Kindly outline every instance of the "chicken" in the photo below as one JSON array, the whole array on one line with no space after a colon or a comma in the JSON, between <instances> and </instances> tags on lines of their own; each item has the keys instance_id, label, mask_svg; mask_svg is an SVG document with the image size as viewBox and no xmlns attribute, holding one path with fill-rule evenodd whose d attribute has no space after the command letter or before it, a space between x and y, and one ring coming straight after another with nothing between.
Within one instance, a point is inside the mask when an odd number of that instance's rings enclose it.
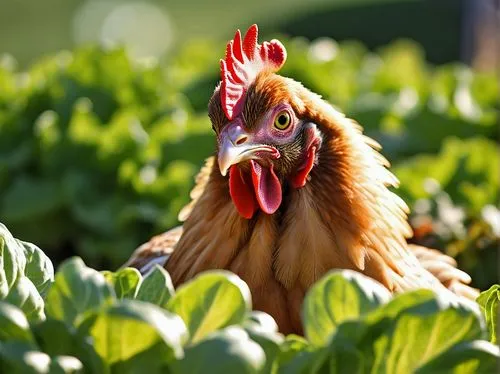
<instances>
[{"instance_id":1,"label":"chicken","mask_svg":"<svg viewBox=\"0 0 500 374\"><path fill-rule=\"evenodd\" d=\"M375 141L363 135L361 127L297 82L276 73L286 61L286 50L278 40L257 44L258 26L252 25L242 40L239 30L227 46L225 58L221 62L221 80L208 105L209 116L217 138L216 156L209 158L196 179L196 185L191 194L192 201L179 213L184 225L160 235L137 249L127 264L146 272L156 263L163 265L171 275L174 284L178 285L209 269L227 269L239 275L250 286L254 308L271 314L285 333L301 333L300 310L304 296L310 286L331 269L352 269L373 278L393 292L417 288L427 288L475 297L477 291L466 285L471 281L469 276L456 268L454 260L434 250L406 244L413 232L407 222L408 207L388 188L399 184L396 178L388 169L389 164L378 151L380 147Z\"/></svg>"}]
</instances>

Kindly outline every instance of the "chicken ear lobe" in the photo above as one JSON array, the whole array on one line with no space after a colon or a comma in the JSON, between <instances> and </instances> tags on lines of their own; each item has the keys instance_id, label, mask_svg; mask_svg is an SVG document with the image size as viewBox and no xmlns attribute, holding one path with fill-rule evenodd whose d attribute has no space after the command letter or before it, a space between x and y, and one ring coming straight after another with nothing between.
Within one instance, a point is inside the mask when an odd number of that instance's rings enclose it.
<instances>
[{"instance_id":1,"label":"chicken ear lobe","mask_svg":"<svg viewBox=\"0 0 500 374\"><path fill-rule=\"evenodd\" d=\"M309 174L314 166L316 155L316 147L314 146L307 151L306 159L303 165L299 171L294 175L290 178L290 182L293 187L298 189L304 187L307 181Z\"/></svg>"},{"instance_id":2,"label":"chicken ear lobe","mask_svg":"<svg viewBox=\"0 0 500 374\"><path fill-rule=\"evenodd\" d=\"M322 142L322 138L320 133L315 124L309 123L305 129L306 143L306 156L304 161L295 174L290 177L290 182L293 187L298 189L304 187L308 179L310 173L314 166L316 162L316 155L319 148Z\"/></svg>"}]
</instances>

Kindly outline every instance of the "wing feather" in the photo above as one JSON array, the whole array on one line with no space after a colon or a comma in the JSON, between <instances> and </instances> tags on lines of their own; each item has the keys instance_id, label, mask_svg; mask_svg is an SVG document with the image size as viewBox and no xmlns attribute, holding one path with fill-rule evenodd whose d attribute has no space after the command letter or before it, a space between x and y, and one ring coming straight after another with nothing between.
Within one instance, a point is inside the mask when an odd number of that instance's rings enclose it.
<instances>
[{"instance_id":1,"label":"wing feather","mask_svg":"<svg viewBox=\"0 0 500 374\"><path fill-rule=\"evenodd\" d=\"M205 163L195 178L195 185L190 194L191 200L186 206L182 208L178 216L179 221L185 222L191 213L193 208L202 194L209 180L210 174L212 170L215 158L213 155L205 160Z\"/></svg>"},{"instance_id":2,"label":"wing feather","mask_svg":"<svg viewBox=\"0 0 500 374\"><path fill-rule=\"evenodd\" d=\"M137 248L133 253L130 258L121 268L130 267L137 268L142 274L146 274L156 264L164 266L169 258L182 234L182 226L178 226L164 233L155 236L148 241Z\"/></svg>"},{"instance_id":3,"label":"wing feather","mask_svg":"<svg viewBox=\"0 0 500 374\"><path fill-rule=\"evenodd\" d=\"M439 280L443 285L456 294L475 300L479 295L479 291L469 285L471 282L471 277L466 273L456 267L457 263L452 257L448 256L437 250L417 245L411 244L410 243L409 248L419 261L421 266Z\"/></svg>"}]
</instances>

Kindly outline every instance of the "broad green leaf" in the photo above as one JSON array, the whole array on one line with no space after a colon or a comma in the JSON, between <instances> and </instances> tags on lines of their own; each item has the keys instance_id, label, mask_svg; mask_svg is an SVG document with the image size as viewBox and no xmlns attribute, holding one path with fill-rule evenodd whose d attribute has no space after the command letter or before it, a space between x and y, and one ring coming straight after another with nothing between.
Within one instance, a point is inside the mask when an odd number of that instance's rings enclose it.
<instances>
[{"instance_id":1,"label":"broad green leaf","mask_svg":"<svg viewBox=\"0 0 500 374\"><path fill-rule=\"evenodd\" d=\"M50 374L66 374L64 373L73 374L82 373L82 374L86 372L82 363L77 358L70 356L57 356L52 358L49 369Z\"/></svg>"},{"instance_id":2,"label":"broad green leaf","mask_svg":"<svg viewBox=\"0 0 500 374\"><path fill-rule=\"evenodd\" d=\"M92 336L94 348L101 357L111 368L111 373L129 373L141 371L156 372L169 361L183 357L182 343L187 337L187 330L181 318L164 310L157 306L139 301L125 299L113 305L104 305L99 309L89 313L78 329L81 335Z\"/></svg>"},{"instance_id":3,"label":"broad green leaf","mask_svg":"<svg viewBox=\"0 0 500 374\"><path fill-rule=\"evenodd\" d=\"M418 290L397 295L388 303L376 309L357 320L346 321L339 325L329 345L330 373L350 373L381 372L388 373L411 372L437 354L444 351L455 343L480 338L483 334L478 308L474 303L449 294L437 295L429 290Z\"/></svg>"},{"instance_id":4,"label":"broad green leaf","mask_svg":"<svg viewBox=\"0 0 500 374\"><path fill-rule=\"evenodd\" d=\"M435 294L431 290L421 289L407 292L394 296L389 302L367 314L363 318L356 320L346 321L339 326L333 339L336 341L342 341L346 344L352 344L355 346L369 346L382 334L393 326L399 315L406 313L405 311L420 308L425 308L429 303L434 306L435 300ZM369 354L365 349L364 356L369 355L371 358L364 357L369 362L373 358L374 354L371 350Z\"/></svg>"},{"instance_id":5,"label":"broad green leaf","mask_svg":"<svg viewBox=\"0 0 500 374\"><path fill-rule=\"evenodd\" d=\"M265 312L259 311L253 311L248 314L246 321L244 323L244 327L251 327L255 328L260 331L265 332L274 333L278 332L278 326L273 317Z\"/></svg>"},{"instance_id":6,"label":"broad green leaf","mask_svg":"<svg viewBox=\"0 0 500 374\"><path fill-rule=\"evenodd\" d=\"M25 259L19 250L18 244L11 234L4 225L0 223L0 296L3 300L8 295L19 274L25 266Z\"/></svg>"},{"instance_id":7,"label":"broad green leaf","mask_svg":"<svg viewBox=\"0 0 500 374\"><path fill-rule=\"evenodd\" d=\"M290 359L285 361L280 360L279 369L278 374L325 374L329 372L329 350L325 347L319 347L315 346L305 350L300 351Z\"/></svg>"},{"instance_id":8,"label":"broad green leaf","mask_svg":"<svg viewBox=\"0 0 500 374\"><path fill-rule=\"evenodd\" d=\"M388 304L387 304L358 319L346 321L340 324L331 339L329 345L324 349L328 354L328 359L329 373L353 373L360 374L365 372L369 372L369 367L365 368L365 362L370 362L372 355L369 354L372 352L362 352L363 336L371 342L375 341L377 337L377 329L373 327L370 331L367 327L372 327L365 321L373 314L377 313L380 309L384 309Z\"/></svg>"},{"instance_id":9,"label":"broad green leaf","mask_svg":"<svg viewBox=\"0 0 500 374\"><path fill-rule=\"evenodd\" d=\"M249 287L238 276L227 271L210 271L201 274L179 288L176 294L170 300L167 305L168 310L179 315L184 321L190 333L190 343L196 343L208 334L222 328L243 322L246 315L251 309L251 297Z\"/></svg>"},{"instance_id":10,"label":"broad green leaf","mask_svg":"<svg viewBox=\"0 0 500 374\"><path fill-rule=\"evenodd\" d=\"M284 342L280 345L279 364L280 368L283 366L297 356L302 352L310 351L311 347L307 341L302 337L294 334L286 335Z\"/></svg>"},{"instance_id":11,"label":"broad green leaf","mask_svg":"<svg viewBox=\"0 0 500 374\"><path fill-rule=\"evenodd\" d=\"M250 339L247 333L239 327L233 326L207 335L204 339L185 349L185 357L181 360L174 362L170 365L172 372L176 374L187 373L193 374L230 373L263 373L266 358L265 353L259 345Z\"/></svg>"},{"instance_id":12,"label":"broad green leaf","mask_svg":"<svg viewBox=\"0 0 500 374\"><path fill-rule=\"evenodd\" d=\"M44 309L44 302L33 283L25 276L20 275L17 278L5 300L6 301L12 304L20 307L29 319L37 321L45 318Z\"/></svg>"},{"instance_id":13,"label":"broad green leaf","mask_svg":"<svg viewBox=\"0 0 500 374\"><path fill-rule=\"evenodd\" d=\"M410 332L405 331L399 324L404 322L408 316L414 316L412 323L421 323L434 331L439 339L445 339L441 336L448 333L451 329L438 325L443 318L447 322L454 322L461 327L467 330L467 325L445 316L436 322L433 318L438 318L442 310L452 313L456 309L465 316L463 322L470 322L468 333L460 335L460 331L455 337L456 341L478 338L482 333L477 306L469 301L462 300L454 296L448 300L446 295L436 296L431 290L417 290L398 295L388 302L357 320L351 320L341 323L338 327L330 342L330 371L338 373L355 373L372 372L397 372L401 370L411 372L413 369L407 367L395 369L390 369L384 366L391 357L385 356L388 342L399 328L399 343L393 342L394 349L400 348L404 351L394 360L399 364L405 359L404 355L409 354L418 361L413 365L419 365L423 363L425 358L417 356L423 341L432 344L432 339L429 339L429 333L426 329L418 327ZM446 342L442 342L441 347L438 343L434 349L437 353ZM411 347L411 351L406 351L403 347ZM455 331L459 331L459 327L454 327ZM436 326L432 327L433 322Z\"/></svg>"},{"instance_id":14,"label":"broad green leaf","mask_svg":"<svg viewBox=\"0 0 500 374\"><path fill-rule=\"evenodd\" d=\"M154 265L156 266L145 276L137 294L136 299L152 303L165 308L168 302L175 293L174 287L170 276L166 270L158 265Z\"/></svg>"},{"instance_id":15,"label":"broad green leaf","mask_svg":"<svg viewBox=\"0 0 500 374\"><path fill-rule=\"evenodd\" d=\"M260 326L255 325L251 325L243 328L252 340L261 346L265 354L265 365L262 371L264 373L277 373L279 363L278 360L280 353L280 345L283 343L284 339L283 335L277 332L267 331Z\"/></svg>"},{"instance_id":16,"label":"broad green leaf","mask_svg":"<svg viewBox=\"0 0 500 374\"><path fill-rule=\"evenodd\" d=\"M340 323L352 319L356 319L388 301L391 296L388 290L374 280L354 271L348 270L337 270L329 273L311 287L305 297L302 309L302 316L306 338L315 345L325 345Z\"/></svg>"},{"instance_id":17,"label":"broad green leaf","mask_svg":"<svg viewBox=\"0 0 500 374\"><path fill-rule=\"evenodd\" d=\"M480 306L486 321L489 332L490 341L493 343L498 343L498 338L500 326L498 322L500 313L500 285L493 285L488 290L481 293L477 300L477 301Z\"/></svg>"},{"instance_id":18,"label":"broad green leaf","mask_svg":"<svg viewBox=\"0 0 500 374\"><path fill-rule=\"evenodd\" d=\"M14 238L4 225L0 223L0 300L5 300L21 308L29 320L37 321L45 318L44 309L44 302L39 292L45 292L47 288L51 283L53 279L53 269L50 261L39 248L34 245L22 242Z\"/></svg>"},{"instance_id":19,"label":"broad green leaf","mask_svg":"<svg viewBox=\"0 0 500 374\"><path fill-rule=\"evenodd\" d=\"M409 291L396 295L386 304L370 313L366 317L367 321L371 323L379 322L384 319L391 320L407 310L413 308L417 308L427 304L428 303L435 303L435 294L433 291L426 289L418 289L420 290Z\"/></svg>"},{"instance_id":20,"label":"broad green leaf","mask_svg":"<svg viewBox=\"0 0 500 374\"><path fill-rule=\"evenodd\" d=\"M113 287L116 295L118 299L123 299L125 298L134 299L136 296L142 280L142 276L138 270L134 268L125 268L116 272L104 271L102 273L106 279Z\"/></svg>"},{"instance_id":21,"label":"broad green leaf","mask_svg":"<svg viewBox=\"0 0 500 374\"><path fill-rule=\"evenodd\" d=\"M439 373L472 374L479 373L493 373L497 372L500 361L500 350L498 346L488 342L480 340L459 343L444 352L430 361L418 368L415 372L416 374Z\"/></svg>"},{"instance_id":22,"label":"broad green leaf","mask_svg":"<svg viewBox=\"0 0 500 374\"><path fill-rule=\"evenodd\" d=\"M0 341L21 341L29 343L34 343L34 338L29 328L29 324L23 312L18 308L4 302L0 302Z\"/></svg>"},{"instance_id":23,"label":"broad green leaf","mask_svg":"<svg viewBox=\"0 0 500 374\"><path fill-rule=\"evenodd\" d=\"M384 330L375 341L364 340L366 345L372 345L374 352L374 363L365 362L365 367L372 367L375 372L393 373L412 372L421 365L429 361L459 342L470 340L481 339L484 334L481 323L479 307L473 303L449 294L436 294L434 299L407 309L396 317L392 323L384 326ZM374 324L374 328L381 327Z\"/></svg>"},{"instance_id":24,"label":"broad green leaf","mask_svg":"<svg viewBox=\"0 0 500 374\"><path fill-rule=\"evenodd\" d=\"M242 324L245 330L251 339L260 345L264 351L266 356L266 363L262 373L277 373L279 362L278 360L281 352L280 347L285 340L282 334L278 333L278 326L273 318L269 314L259 311L252 311L248 316L246 321Z\"/></svg>"},{"instance_id":25,"label":"broad green leaf","mask_svg":"<svg viewBox=\"0 0 500 374\"><path fill-rule=\"evenodd\" d=\"M362 356L366 371L374 361L376 345L374 347L374 342L390 330L399 316L405 313L409 310L417 308L425 308L428 303L434 303L435 299L434 293L429 290L417 290L398 295L394 297L387 303L377 308L358 319L345 321L339 325L335 333L332 337L330 346L332 351L332 363L337 371L347 370L351 370L352 368L348 361L344 360L342 356L357 355L358 350L362 350ZM343 364L348 365L343 368Z\"/></svg>"},{"instance_id":26,"label":"broad green leaf","mask_svg":"<svg viewBox=\"0 0 500 374\"><path fill-rule=\"evenodd\" d=\"M0 372L12 374L39 374L43 373L54 374L77 374L84 373L82 364L77 358L69 356L61 356L51 357L45 353L36 350L31 346L25 343L17 342L0 342Z\"/></svg>"},{"instance_id":27,"label":"broad green leaf","mask_svg":"<svg viewBox=\"0 0 500 374\"><path fill-rule=\"evenodd\" d=\"M105 364L94 348L90 337L78 335L76 330L62 321L51 319L50 318L32 327L33 333L38 344L42 351L52 357L59 356L70 356L78 358L85 368L85 372L89 374L104 374L109 372L109 368Z\"/></svg>"},{"instance_id":28,"label":"broad green leaf","mask_svg":"<svg viewBox=\"0 0 500 374\"><path fill-rule=\"evenodd\" d=\"M330 346L329 357L329 374L364 374L364 362L365 358L361 351L354 346L348 343L340 341L338 344L334 344Z\"/></svg>"},{"instance_id":29,"label":"broad green leaf","mask_svg":"<svg viewBox=\"0 0 500 374\"><path fill-rule=\"evenodd\" d=\"M54 280L54 269L52 263L42 250L35 245L27 242L19 241L23 248L25 257L27 261L25 271L25 275L34 285L42 297L45 296L50 286Z\"/></svg>"},{"instance_id":30,"label":"broad green leaf","mask_svg":"<svg viewBox=\"0 0 500 374\"><path fill-rule=\"evenodd\" d=\"M50 356L42 352L37 351L33 346L25 342L9 341L11 342L0 342L0 372L12 374L31 374L48 373L51 361Z\"/></svg>"},{"instance_id":31,"label":"broad green leaf","mask_svg":"<svg viewBox=\"0 0 500 374\"><path fill-rule=\"evenodd\" d=\"M80 258L75 257L63 262L59 268L55 278L55 281L48 292L46 300L47 304L46 309L47 315L57 319L62 320L69 324L73 324L77 318L87 311L101 307L110 304L115 298L114 292L110 285L106 282L105 277L97 271L87 267Z\"/></svg>"}]
</instances>

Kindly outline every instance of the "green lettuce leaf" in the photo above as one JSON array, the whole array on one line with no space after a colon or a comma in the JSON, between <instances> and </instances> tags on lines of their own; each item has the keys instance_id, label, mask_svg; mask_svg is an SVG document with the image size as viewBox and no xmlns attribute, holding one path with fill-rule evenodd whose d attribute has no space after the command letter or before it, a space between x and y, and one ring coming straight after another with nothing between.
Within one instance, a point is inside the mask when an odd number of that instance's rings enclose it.
<instances>
[{"instance_id":1,"label":"green lettuce leaf","mask_svg":"<svg viewBox=\"0 0 500 374\"><path fill-rule=\"evenodd\" d=\"M199 275L179 288L176 293L169 301L167 305L168 310L179 315L185 322L190 334L190 343L195 343L199 341L205 336L210 333L230 325L242 323L251 309L251 297L249 287L238 276L227 271L210 271Z\"/></svg>"},{"instance_id":2,"label":"green lettuce leaf","mask_svg":"<svg viewBox=\"0 0 500 374\"><path fill-rule=\"evenodd\" d=\"M21 308L29 320L41 320L45 318L44 306L44 302L40 293L45 294L53 281L54 275L52 264L46 255L37 247L33 244L22 242L14 238L5 226L0 223L0 300L4 300Z\"/></svg>"},{"instance_id":3,"label":"green lettuce leaf","mask_svg":"<svg viewBox=\"0 0 500 374\"><path fill-rule=\"evenodd\" d=\"M187 338L187 330L181 318L154 305L134 300L124 299L112 305L103 305L99 309L89 312L78 328L79 335L90 336L93 342L93 346L102 359L109 365L112 373L137 372L159 373L163 366L176 359L181 359L184 355L182 345Z\"/></svg>"},{"instance_id":4,"label":"green lettuce leaf","mask_svg":"<svg viewBox=\"0 0 500 374\"><path fill-rule=\"evenodd\" d=\"M133 268L125 268L116 272L104 271L102 273L106 279L113 287L116 295L118 299L128 298L133 300L136 296L142 281L142 277L140 273L137 269Z\"/></svg>"},{"instance_id":5,"label":"green lettuce leaf","mask_svg":"<svg viewBox=\"0 0 500 374\"><path fill-rule=\"evenodd\" d=\"M174 287L170 276L166 270L158 265L157 265L144 277L137 294L137 300L140 300L152 303L161 307L166 308L168 301L172 298L175 293Z\"/></svg>"},{"instance_id":6,"label":"green lettuce leaf","mask_svg":"<svg viewBox=\"0 0 500 374\"><path fill-rule=\"evenodd\" d=\"M186 349L184 359L171 363L172 372L176 374L186 373L195 374L238 373L245 374L264 373L263 369L266 361L266 357L265 353L259 344L255 343L244 330L239 327L232 326L225 329L208 334L200 341Z\"/></svg>"},{"instance_id":7,"label":"green lettuce leaf","mask_svg":"<svg viewBox=\"0 0 500 374\"><path fill-rule=\"evenodd\" d=\"M498 346L488 342L479 340L459 343L447 350L417 369L415 372L416 374L437 373L452 372L458 374L493 373L497 372L498 367L498 363L500 359L500 350Z\"/></svg>"},{"instance_id":8,"label":"green lettuce leaf","mask_svg":"<svg viewBox=\"0 0 500 374\"><path fill-rule=\"evenodd\" d=\"M324 345L342 322L352 319L357 319L388 301L391 296L388 290L380 284L358 272L347 270L337 270L329 273L311 287L305 298L302 312L305 335L310 342L319 346Z\"/></svg>"},{"instance_id":9,"label":"green lettuce leaf","mask_svg":"<svg viewBox=\"0 0 500 374\"><path fill-rule=\"evenodd\" d=\"M86 312L112 303L116 297L114 291L105 279L104 275L93 269L86 267L80 258L74 257L63 262L59 268L55 278L55 281L48 293L46 299L47 303L46 310L47 314L53 318L65 321L70 325L74 324L76 319L81 316Z\"/></svg>"},{"instance_id":10,"label":"green lettuce leaf","mask_svg":"<svg viewBox=\"0 0 500 374\"><path fill-rule=\"evenodd\" d=\"M498 343L499 329L500 301L500 285L493 285L488 290L481 293L477 300L477 301L480 306L486 321L488 328L490 341L493 343Z\"/></svg>"}]
</instances>

